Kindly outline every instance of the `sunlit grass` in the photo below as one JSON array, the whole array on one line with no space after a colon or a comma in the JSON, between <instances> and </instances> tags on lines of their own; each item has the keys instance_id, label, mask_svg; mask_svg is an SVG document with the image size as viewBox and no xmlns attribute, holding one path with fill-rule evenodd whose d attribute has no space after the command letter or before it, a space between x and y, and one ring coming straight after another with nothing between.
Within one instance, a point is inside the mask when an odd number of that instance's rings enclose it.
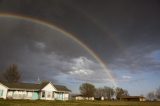
<instances>
[{"instance_id":1,"label":"sunlit grass","mask_svg":"<svg viewBox=\"0 0 160 106\"><path fill-rule=\"evenodd\" d=\"M35 101L29 100L0 100L0 106L160 106L160 102L132 102L116 101L45 101L39 100Z\"/></svg>"}]
</instances>

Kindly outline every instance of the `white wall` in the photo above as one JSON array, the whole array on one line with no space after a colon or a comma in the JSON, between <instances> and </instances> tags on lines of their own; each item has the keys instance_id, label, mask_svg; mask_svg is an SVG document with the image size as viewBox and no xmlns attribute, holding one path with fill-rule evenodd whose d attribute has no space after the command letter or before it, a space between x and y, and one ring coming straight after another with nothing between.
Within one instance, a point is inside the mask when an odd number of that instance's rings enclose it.
<instances>
[{"instance_id":1,"label":"white wall","mask_svg":"<svg viewBox=\"0 0 160 106\"><path fill-rule=\"evenodd\" d=\"M69 93L64 93L64 97L63 95L64 99L65 100L69 100Z\"/></svg>"},{"instance_id":2,"label":"white wall","mask_svg":"<svg viewBox=\"0 0 160 106\"><path fill-rule=\"evenodd\" d=\"M85 98L81 96L77 96L76 95L75 100L84 100Z\"/></svg>"},{"instance_id":3,"label":"white wall","mask_svg":"<svg viewBox=\"0 0 160 106\"><path fill-rule=\"evenodd\" d=\"M0 96L0 98L6 99L8 88L4 86L4 85L0 83L0 90L3 90L3 94L4 95Z\"/></svg>"},{"instance_id":4,"label":"white wall","mask_svg":"<svg viewBox=\"0 0 160 106\"><path fill-rule=\"evenodd\" d=\"M7 96L7 98L16 99L28 99L32 100L33 92L34 91L18 91L14 90L16 91L8 91Z\"/></svg>"},{"instance_id":5,"label":"white wall","mask_svg":"<svg viewBox=\"0 0 160 106\"><path fill-rule=\"evenodd\" d=\"M76 96L75 99L78 100L94 100L94 97L88 97Z\"/></svg>"},{"instance_id":6,"label":"white wall","mask_svg":"<svg viewBox=\"0 0 160 106\"><path fill-rule=\"evenodd\" d=\"M56 92L55 95L54 95L56 100L63 100L63 93L61 92Z\"/></svg>"},{"instance_id":7,"label":"white wall","mask_svg":"<svg viewBox=\"0 0 160 106\"><path fill-rule=\"evenodd\" d=\"M26 91L8 91L7 97L9 98L16 99L26 99L27 93Z\"/></svg>"},{"instance_id":8,"label":"white wall","mask_svg":"<svg viewBox=\"0 0 160 106\"><path fill-rule=\"evenodd\" d=\"M145 98L139 98L140 101L145 101Z\"/></svg>"},{"instance_id":9,"label":"white wall","mask_svg":"<svg viewBox=\"0 0 160 106\"><path fill-rule=\"evenodd\" d=\"M61 92L56 92L55 95L55 99L58 100L69 100L69 93Z\"/></svg>"}]
</instances>

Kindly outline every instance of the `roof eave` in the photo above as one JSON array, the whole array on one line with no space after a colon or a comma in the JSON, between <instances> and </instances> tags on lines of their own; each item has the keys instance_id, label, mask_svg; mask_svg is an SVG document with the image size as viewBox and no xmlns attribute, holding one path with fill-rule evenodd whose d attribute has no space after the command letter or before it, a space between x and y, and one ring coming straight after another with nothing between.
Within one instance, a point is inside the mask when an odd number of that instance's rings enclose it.
<instances>
[{"instance_id":1,"label":"roof eave","mask_svg":"<svg viewBox=\"0 0 160 106\"><path fill-rule=\"evenodd\" d=\"M40 89L27 89L23 88L25 89L21 88L9 88L9 90L17 90L30 91L40 91Z\"/></svg>"},{"instance_id":2,"label":"roof eave","mask_svg":"<svg viewBox=\"0 0 160 106\"><path fill-rule=\"evenodd\" d=\"M0 82L0 84L4 86L8 89L10 88L4 84Z\"/></svg>"}]
</instances>

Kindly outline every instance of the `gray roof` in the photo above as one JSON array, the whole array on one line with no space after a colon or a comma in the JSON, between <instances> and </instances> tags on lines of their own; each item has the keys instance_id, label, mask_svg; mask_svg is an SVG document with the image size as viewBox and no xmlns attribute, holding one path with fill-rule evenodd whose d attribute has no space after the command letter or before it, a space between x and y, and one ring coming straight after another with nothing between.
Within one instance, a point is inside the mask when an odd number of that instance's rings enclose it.
<instances>
[{"instance_id":1,"label":"gray roof","mask_svg":"<svg viewBox=\"0 0 160 106\"><path fill-rule=\"evenodd\" d=\"M70 93L70 91L66 86L58 85L54 85L55 88L59 91L69 91Z\"/></svg>"},{"instance_id":2,"label":"gray roof","mask_svg":"<svg viewBox=\"0 0 160 106\"><path fill-rule=\"evenodd\" d=\"M123 99L132 98L146 98L142 96L122 96L121 98Z\"/></svg>"},{"instance_id":3,"label":"gray roof","mask_svg":"<svg viewBox=\"0 0 160 106\"><path fill-rule=\"evenodd\" d=\"M37 90L37 91L42 89L49 83L51 82L43 82L39 84L29 83L12 83L4 82L0 82L1 83L6 86L10 89L18 89L22 90L20 89L31 90ZM66 86L58 85L52 85L59 91L66 91L70 92L70 91Z\"/></svg>"}]
</instances>

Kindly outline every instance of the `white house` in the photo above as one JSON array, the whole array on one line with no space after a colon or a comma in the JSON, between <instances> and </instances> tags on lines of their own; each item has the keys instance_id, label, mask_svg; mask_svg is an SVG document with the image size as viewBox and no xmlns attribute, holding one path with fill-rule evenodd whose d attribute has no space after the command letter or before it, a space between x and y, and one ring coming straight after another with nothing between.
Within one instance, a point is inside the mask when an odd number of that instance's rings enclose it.
<instances>
[{"instance_id":1,"label":"white house","mask_svg":"<svg viewBox=\"0 0 160 106\"><path fill-rule=\"evenodd\" d=\"M69 94L70 90L66 87L61 85L54 85L50 82L44 82L40 84L26 83L14 83L0 82L0 98L7 99L21 99L38 100L36 99L45 100L68 100L69 98Z\"/></svg>"}]
</instances>

